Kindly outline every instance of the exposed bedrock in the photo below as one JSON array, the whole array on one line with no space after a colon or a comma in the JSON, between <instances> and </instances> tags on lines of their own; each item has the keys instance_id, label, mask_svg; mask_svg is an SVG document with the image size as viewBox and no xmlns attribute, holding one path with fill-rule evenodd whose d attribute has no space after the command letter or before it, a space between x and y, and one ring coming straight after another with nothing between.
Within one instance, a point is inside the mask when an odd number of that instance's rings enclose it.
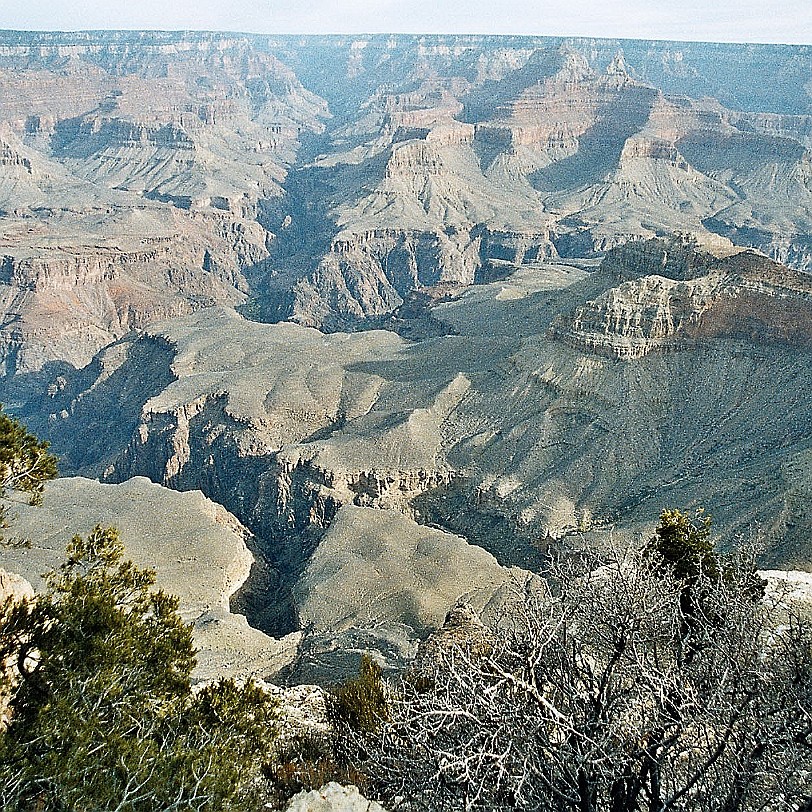
<instances>
[{"instance_id":1,"label":"exposed bedrock","mask_svg":"<svg viewBox=\"0 0 812 812\"><path fill-rule=\"evenodd\" d=\"M727 545L761 528L770 565L809 568L812 296L808 274L812 225L810 53L804 48L475 37L271 37L173 33L47 34L0 33L0 347L2 400L60 453L63 471L107 480L95 502L130 516L122 494L152 503L149 515L179 590L187 588L172 534L199 490L229 510L251 535L207 535L211 564L238 548L242 578L251 552L251 575L229 598L219 591L215 630L230 606L265 633L308 629L293 675L331 679L373 647L392 665L409 660L419 639L459 596L496 609L488 593L523 569L539 570L547 550L647 537L662 507L706 508ZM77 493L50 501L69 512L93 512ZM743 246L796 265L791 270Z\"/></svg>"},{"instance_id":2,"label":"exposed bedrock","mask_svg":"<svg viewBox=\"0 0 812 812\"><path fill-rule=\"evenodd\" d=\"M435 288L447 291L464 289L468 285L498 277L522 265L545 260L558 255L554 242L558 235L548 230L536 231L494 230L476 226L469 228L450 228L440 231L404 231L393 229L339 236L320 261L317 270L295 285L288 314L296 322L329 330L351 327L361 321L385 315L397 309L412 293Z\"/></svg>"},{"instance_id":3,"label":"exposed bedrock","mask_svg":"<svg viewBox=\"0 0 812 812\"><path fill-rule=\"evenodd\" d=\"M402 341L388 332L326 335L300 326L251 324L230 311L212 309L127 341L103 352L94 363L97 379L90 370L68 376L48 391L50 418L31 424L50 437L68 465L119 482L137 474L180 490L199 489L231 510L255 533L257 562L250 587L262 586L264 599L259 603L245 589L236 601L256 625L278 634L296 627L296 610L289 591L323 532L344 503L407 510L412 496L450 482L454 474L443 461L437 425L467 389L463 378L437 390L435 400L423 408L394 403L382 410L379 395L385 380L362 366L398 356ZM105 427L101 402L122 404L122 421L113 429Z\"/></svg>"},{"instance_id":4,"label":"exposed bedrock","mask_svg":"<svg viewBox=\"0 0 812 812\"><path fill-rule=\"evenodd\" d=\"M684 235L662 239L636 240L628 241L608 252L601 262L601 270L610 274L619 282L637 279L644 276L655 275L683 281L704 275L710 264L720 257L737 252L736 248L722 239L711 241L705 238L702 244L697 243L696 235Z\"/></svg>"},{"instance_id":5,"label":"exposed bedrock","mask_svg":"<svg viewBox=\"0 0 812 812\"><path fill-rule=\"evenodd\" d=\"M280 195L288 168L295 161L302 134L321 131L329 114L324 101L305 89L287 66L243 37L161 38L138 35L129 43L103 37L96 44L81 36L62 46L16 41L0 48L0 218L3 222L0 352L3 373L33 372L54 361L83 367L99 349L134 328L217 304L242 303L268 255L273 236L257 222L262 200Z\"/></svg>"},{"instance_id":6,"label":"exposed bedrock","mask_svg":"<svg viewBox=\"0 0 812 812\"><path fill-rule=\"evenodd\" d=\"M336 239L315 272L295 286L291 317L301 323L331 329L349 326L358 320L391 312L401 305L410 291L442 284L464 286L473 283L481 262L480 250L481 234L469 230L441 232L410 232L393 229L345 236Z\"/></svg>"},{"instance_id":7,"label":"exposed bedrock","mask_svg":"<svg viewBox=\"0 0 812 812\"><path fill-rule=\"evenodd\" d=\"M775 258L805 268L810 223L808 117L749 114L726 109L712 100L673 96L644 79L620 50L603 65L574 45L516 53L512 70L502 66L497 77L451 79L446 65L435 75L422 74L411 89L380 87L368 100L361 120L338 127L313 165L302 169L329 178L318 244L312 243L301 277L274 314L333 330L395 310L410 291L438 284L464 285L497 277L499 263L518 265L557 257L595 257L628 241L675 232L695 233L708 242L728 237L736 243L760 248ZM460 113L451 101L455 97L465 106Z\"/></svg>"},{"instance_id":8,"label":"exposed bedrock","mask_svg":"<svg viewBox=\"0 0 812 812\"><path fill-rule=\"evenodd\" d=\"M268 435L230 410L226 393L201 398L159 413L145 414L122 455L105 471L106 480L117 481L139 473L178 490L201 489L211 498L228 506L252 528L257 544L251 548L257 559L249 582L231 606L247 615L253 624L278 637L300 627L300 605L291 592L324 534L343 504L407 510L413 496L449 482L453 473L422 468L401 470L388 468L371 454L355 468L351 460L323 459L323 450L318 444L277 448L268 442ZM297 427L289 424L280 426L294 441Z\"/></svg>"},{"instance_id":9,"label":"exposed bedrock","mask_svg":"<svg viewBox=\"0 0 812 812\"><path fill-rule=\"evenodd\" d=\"M420 630L440 627L449 608L460 596L459 583L467 584L465 600L481 610L501 585L509 578L509 572L497 564L496 560L482 549L439 530L419 526L395 510L376 510L348 505L342 508L308 563L303 576L296 587L301 623L319 633L342 631L352 626L371 625L398 619Z\"/></svg>"},{"instance_id":10,"label":"exposed bedrock","mask_svg":"<svg viewBox=\"0 0 812 812\"><path fill-rule=\"evenodd\" d=\"M182 223L175 217L178 233L140 239L125 234L119 239L100 239L93 243L68 237L57 245L20 247L9 244L8 238L0 243L0 290L4 323L0 333L0 358L4 374L35 372L49 362L66 362L76 367L84 367L103 346L149 323L183 315L217 304L235 305L245 299L248 286L246 271L267 258L267 234L256 223L228 220L221 215L199 215Z\"/></svg>"},{"instance_id":11,"label":"exposed bedrock","mask_svg":"<svg viewBox=\"0 0 812 812\"><path fill-rule=\"evenodd\" d=\"M806 488L795 474L809 450L810 379L806 277L749 252L721 258L682 241L632 244L593 272L559 262L529 266L503 280L478 286L430 310L453 333L410 344L385 331L325 334L296 324L254 324L225 309L209 309L149 330L98 359L99 382L67 383L50 394L53 415L44 432L77 468L117 481L139 473L176 489L199 489L224 505L255 533L264 557L254 583L263 585L242 598L252 621L278 633L299 625L298 584L336 518L346 506L389 511L461 534L493 555L499 564L537 568L547 544L567 546L614 528L619 537L646 533L663 506L706 506L726 540L761 526L773 558L791 557L793 541L811 532L805 512L796 509ZM649 295L704 281L718 273L723 297L706 308L700 326L674 346L652 333L669 322L648 318L648 299L628 300L632 321L648 330L646 353L599 352L547 333L558 312L573 312L628 284ZM93 392L122 403L132 394L126 434L105 437L115 452L94 445ZM678 278L637 274L649 264ZM739 301L759 317L742 322Z\"/></svg>"},{"instance_id":12,"label":"exposed bedrock","mask_svg":"<svg viewBox=\"0 0 812 812\"><path fill-rule=\"evenodd\" d=\"M70 35L7 32L0 37L0 255L42 277L32 288L4 288L0 348L7 371L30 371L56 361L78 366L128 329L211 305L241 305L244 313L270 321L288 319L333 331L380 323L416 293L492 280L517 267L558 257L596 257L626 241L677 232L723 236L798 268L809 268L812 227L812 118L806 86L810 60L804 49L761 46L751 51L758 67L743 71L743 54L728 46L542 38L270 37L208 33L90 33ZM84 264L102 268L91 294ZM45 288L54 275L65 276L60 294ZM170 258L160 256L165 239L172 245Z\"/></svg>"},{"instance_id":13,"label":"exposed bedrock","mask_svg":"<svg viewBox=\"0 0 812 812\"><path fill-rule=\"evenodd\" d=\"M670 350L682 348L703 340L722 337L751 339L756 342L777 342L808 349L812 344L812 275L790 269L749 250L718 258L676 241L670 243L654 240L636 247L623 248L609 254L602 264L602 270L627 278L648 267L649 275L623 282L576 309L572 314L559 317L550 328L554 336L582 349L621 358L639 358L654 350Z\"/></svg>"},{"instance_id":14,"label":"exposed bedrock","mask_svg":"<svg viewBox=\"0 0 812 812\"><path fill-rule=\"evenodd\" d=\"M779 262L793 268L812 273L812 235L807 232L798 233L790 224L787 231L774 231L731 224L715 217L705 221L705 225L711 230L727 238L736 245L750 246Z\"/></svg>"},{"instance_id":15,"label":"exposed bedrock","mask_svg":"<svg viewBox=\"0 0 812 812\"><path fill-rule=\"evenodd\" d=\"M381 381L339 382L344 391L334 390L337 402L315 402L311 413L275 408L259 394L253 404L262 410L249 416L241 407L235 387L250 385L233 378L223 383L225 388L170 404L160 395L146 403L131 438L117 459L104 469L103 477L114 480L140 474L181 490L199 486L212 498L229 505L265 539L324 530L343 503L406 510L413 496L450 483L455 475L442 462L436 426L442 412L431 414L431 409L353 416L358 404L345 399L356 394L364 401L376 402ZM280 552L282 562L289 555L291 567L298 563L295 551ZM292 376L288 384L297 385Z\"/></svg>"}]
</instances>

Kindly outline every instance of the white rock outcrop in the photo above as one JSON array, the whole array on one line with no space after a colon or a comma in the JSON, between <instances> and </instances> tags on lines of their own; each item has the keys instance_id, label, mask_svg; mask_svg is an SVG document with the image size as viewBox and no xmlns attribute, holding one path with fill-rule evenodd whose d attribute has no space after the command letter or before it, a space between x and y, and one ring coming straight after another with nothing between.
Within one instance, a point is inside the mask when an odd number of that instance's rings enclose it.
<instances>
[{"instance_id":1,"label":"white rock outcrop","mask_svg":"<svg viewBox=\"0 0 812 812\"><path fill-rule=\"evenodd\" d=\"M386 812L382 806L374 801L367 800L354 785L344 786L335 782L330 782L320 789L299 793L291 800L286 812Z\"/></svg>"}]
</instances>

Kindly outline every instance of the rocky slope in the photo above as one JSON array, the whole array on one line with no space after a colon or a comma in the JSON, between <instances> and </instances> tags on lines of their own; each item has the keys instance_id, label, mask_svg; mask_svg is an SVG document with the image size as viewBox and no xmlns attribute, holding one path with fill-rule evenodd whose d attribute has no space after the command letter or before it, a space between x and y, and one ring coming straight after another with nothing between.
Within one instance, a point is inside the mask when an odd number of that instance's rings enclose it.
<instances>
[{"instance_id":1,"label":"rocky slope","mask_svg":"<svg viewBox=\"0 0 812 812\"><path fill-rule=\"evenodd\" d=\"M547 548L645 536L664 505L705 506L727 544L758 526L766 540L765 562L802 568L812 527L802 506L810 448L809 277L749 251L708 250L683 239L634 243L609 253L600 266L541 263L431 307L431 317L446 327L446 334L410 343L386 331L326 334L293 324L255 324L226 309L209 309L153 327L104 351L91 366L20 406L30 424L53 441L66 466L116 482L138 474L181 490L197 488L226 506L256 534L260 560L237 605L253 622L276 635L308 628L297 674L333 678L340 651L379 647L393 665L411 657L416 640L484 577L479 602L487 602L512 566L537 570ZM122 420L110 427L104 404L125 404ZM492 554L494 560L450 533L460 535ZM447 531L427 531L413 521Z\"/></svg>"},{"instance_id":2,"label":"rocky slope","mask_svg":"<svg viewBox=\"0 0 812 812\"><path fill-rule=\"evenodd\" d=\"M394 312L416 290L465 286L550 257L596 255L628 238L679 232L722 235L798 268L810 268L812 107L808 90L812 59L808 48L650 43L538 38L439 37L295 38L197 33L112 32L64 34L0 32L0 208L4 320L0 328L0 351L6 372L37 370L50 363L86 364L96 350L135 327L214 304L245 304L245 312L268 321L285 318L334 331Z\"/></svg>"},{"instance_id":3,"label":"rocky slope","mask_svg":"<svg viewBox=\"0 0 812 812\"><path fill-rule=\"evenodd\" d=\"M31 540L31 549L0 549L0 566L25 577L37 589L43 588L42 574L63 562L65 546L74 534L86 534L97 524L119 528L127 557L140 566L156 569L157 586L178 596L180 615L192 625L198 663L193 676L200 681L221 676L274 675L296 655L297 635L279 642L250 627L244 616L230 612L229 600L248 578L253 559L245 542L251 535L232 515L197 492L179 494L139 477L113 486L82 478L61 478L47 485L43 506L34 507L24 504L15 506L10 533L16 538Z\"/></svg>"},{"instance_id":4,"label":"rocky slope","mask_svg":"<svg viewBox=\"0 0 812 812\"><path fill-rule=\"evenodd\" d=\"M504 587L524 581L525 573L499 566L495 559L484 550L442 530L420 526L397 510L356 507L348 504L340 508L293 589L299 624L306 636L294 674L327 681L336 679L344 670L352 672L358 657L366 650L382 651L389 665L407 665L415 655L419 641L431 631L441 627L448 612L461 600L482 610L499 604Z\"/></svg>"},{"instance_id":5,"label":"rocky slope","mask_svg":"<svg viewBox=\"0 0 812 812\"><path fill-rule=\"evenodd\" d=\"M269 277L261 309L268 317L289 316L302 323L336 329L398 307L410 289L439 284L464 284L499 273L501 262L517 265L551 257L595 255L628 239L681 231L709 237L717 233L802 268L809 267L810 180L810 96L789 87L779 101L755 92L743 110L745 96L722 67L713 71L698 47L629 43L471 38L446 41L372 38L354 41L321 41L310 50L327 49L335 71L347 70L348 81L333 89L318 75L309 79L341 114L331 124L319 156L297 169L289 191L292 208L278 211L277 218L313 217L312 207L299 212L300 190L318 190L317 227L310 241L295 229L281 238L270 267L293 261L304 278L290 287L282 270ZM809 73L807 48L796 55ZM294 49L286 49L284 56L299 65ZM725 53L721 58L739 61L741 54ZM709 96L713 85L724 102Z\"/></svg>"},{"instance_id":6,"label":"rocky slope","mask_svg":"<svg viewBox=\"0 0 812 812\"><path fill-rule=\"evenodd\" d=\"M290 70L268 53L255 50L245 39L135 35L132 39L74 34L65 41L45 34L25 39L9 34L0 37L0 192L3 320L0 353L5 373L34 371L54 361L83 367L102 346L144 324L218 303L236 304L245 299L252 270L266 259L273 236L257 222L260 201L279 195L287 168L295 159L301 132L318 132L327 113L325 103L304 89Z\"/></svg>"},{"instance_id":7,"label":"rocky slope","mask_svg":"<svg viewBox=\"0 0 812 812\"><path fill-rule=\"evenodd\" d=\"M597 298L576 309L571 315L559 317L551 329L554 335L583 349L620 358L639 358L655 350L675 349L719 337L748 338L757 342L778 342L804 348L812 347L812 275L787 268L749 251L718 259L712 256L697 256L690 267L668 272L668 255L674 253L672 247L660 241L651 241L652 250L640 249L649 255L661 252L661 258L650 256L654 271L662 268L664 274L650 274L610 289ZM623 265L622 252L621 259L609 254L604 264Z\"/></svg>"}]
</instances>

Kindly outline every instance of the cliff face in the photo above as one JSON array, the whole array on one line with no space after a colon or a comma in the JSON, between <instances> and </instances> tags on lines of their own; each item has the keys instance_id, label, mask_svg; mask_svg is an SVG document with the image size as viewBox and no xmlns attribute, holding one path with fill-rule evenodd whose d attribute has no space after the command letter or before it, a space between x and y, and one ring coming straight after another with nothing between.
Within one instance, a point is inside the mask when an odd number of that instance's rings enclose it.
<instances>
[{"instance_id":1,"label":"cliff face","mask_svg":"<svg viewBox=\"0 0 812 812\"><path fill-rule=\"evenodd\" d=\"M492 279L516 267L560 256L596 256L628 240L678 232L724 237L800 269L809 268L812 240L810 158L812 115L802 79L810 59L807 49L760 47L749 56L759 66L737 74L728 68L745 58L731 46L514 38L298 38L120 32L95 34L0 34L0 212L4 227L3 251L15 265L36 258L27 273L75 275L71 291L46 301L12 284L6 294L5 369L31 371L53 360L83 365L93 352L131 327L212 304L235 304L248 296L247 311L269 322L286 318L331 330L346 329L393 312L414 292ZM82 262L127 268L93 305L82 291ZM152 261L151 250L168 240L174 246L171 261ZM74 314L51 331L47 313L70 310ZM752 76L769 76L775 93L766 96ZM66 255L78 257L76 267L60 271ZM120 258L99 258L99 248Z\"/></svg>"},{"instance_id":2,"label":"cliff face","mask_svg":"<svg viewBox=\"0 0 812 812\"><path fill-rule=\"evenodd\" d=\"M252 325L228 311L207 311L143 339L147 344L167 342L175 354L171 369L177 380L143 404L138 422L120 457L111 463L99 459L99 473L114 481L141 473L174 488L198 487L203 463L207 479L206 492L224 504L240 505L238 512L266 537L326 528L341 504L406 508L413 496L449 483L453 476L444 462L436 427L444 412L466 389L462 379L438 394L434 409L369 413L378 400L384 381L377 374L352 371L354 366L394 357L402 345L392 334L379 332L329 336L293 325ZM119 361L126 370L137 348L133 346Z\"/></svg>"},{"instance_id":3,"label":"cliff face","mask_svg":"<svg viewBox=\"0 0 812 812\"><path fill-rule=\"evenodd\" d=\"M265 262L273 236L257 222L260 200L279 195L288 165L295 159L301 133L321 130L326 104L307 91L280 61L239 38L150 40L147 36L129 43L102 36L98 42L81 35L63 44L47 36L5 43L0 50L0 203L4 228L2 242L4 327L0 347L5 372L32 372L53 361L82 366L102 347L134 327L215 304L236 304L245 299L253 269Z\"/></svg>"},{"instance_id":4,"label":"cliff face","mask_svg":"<svg viewBox=\"0 0 812 812\"><path fill-rule=\"evenodd\" d=\"M291 317L300 323L327 329L345 328L365 319L390 313L403 303L409 292L443 285L461 288L474 283L482 264L480 256L483 236L477 229L467 230L446 229L434 232L382 228L361 234L342 234L334 240L315 272L295 284Z\"/></svg>"},{"instance_id":5,"label":"cliff face","mask_svg":"<svg viewBox=\"0 0 812 812\"><path fill-rule=\"evenodd\" d=\"M78 368L87 364L101 347L150 322L189 313L196 309L220 303L236 304L245 299L246 283L236 256L263 252L259 246L244 246L245 234L236 235L231 246L192 224L180 224L185 233L135 241L130 238L91 245L67 245L58 243L47 249L39 245L26 250L12 245L0 261L0 288L7 326L0 336L1 355L5 374L37 370L50 362L66 362Z\"/></svg>"},{"instance_id":6,"label":"cliff face","mask_svg":"<svg viewBox=\"0 0 812 812\"><path fill-rule=\"evenodd\" d=\"M256 534L260 561L237 605L259 626L278 635L297 629L297 610L289 594L314 547L343 505L398 510L408 515L413 497L450 484L456 476L443 459L438 425L467 390L462 378L439 390L430 406L419 405L423 394L416 392L413 406L380 403L385 379L363 365L391 362L403 349L403 342L389 332L326 335L297 325L265 325L248 323L232 311L209 309L124 341L102 353L88 370L53 385L39 407L50 413L44 422L29 421L59 445L64 464L118 483L138 474L178 490L202 489L208 497L229 506ZM124 412L113 430L105 425L103 409L120 402Z\"/></svg>"},{"instance_id":7,"label":"cliff face","mask_svg":"<svg viewBox=\"0 0 812 812\"><path fill-rule=\"evenodd\" d=\"M706 94L707 86L719 81L703 60L703 76L665 74L651 63L653 51L583 42L511 41L498 51L489 40L463 39L452 49L422 43L417 63L410 61L409 40L391 41L384 55L375 39L356 43L350 56L347 43L334 42L335 70L348 70L348 84L332 89L311 78L340 112L316 161L297 170L299 178L316 178L327 202L317 240L281 248L299 258L306 278L297 283L281 311L301 322L335 329L397 307L404 297L404 286L420 289L444 274L459 285L490 276L501 261L516 265L557 256L595 256L628 240L676 231L697 234L708 241L718 234L741 245L750 245L798 268L808 267L810 208L808 176L810 115L807 99L799 98L788 112L731 109ZM415 244L438 245L442 250L414 251L405 268L397 252L381 251L381 244L399 244L405 232Z\"/></svg>"},{"instance_id":8,"label":"cliff face","mask_svg":"<svg viewBox=\"0 0 812 812\"><path fill-rule=\"evenodd\" d=\"M720 259L676 245L676 252L658 240L640 246L638 258L632 248L610 252L601 268L627 276L641 268L639 258L659 273L626 282L579 307L571 315L558 318L551 329L553 335L579 348L618 358L639 358L651 352L684 348L705 340L725 337L787 344L803 348L812 347L812 276L789 269L748 250ZM660 262L650 263L658 251L662 254Z\"/></svg>"}]
</instances>

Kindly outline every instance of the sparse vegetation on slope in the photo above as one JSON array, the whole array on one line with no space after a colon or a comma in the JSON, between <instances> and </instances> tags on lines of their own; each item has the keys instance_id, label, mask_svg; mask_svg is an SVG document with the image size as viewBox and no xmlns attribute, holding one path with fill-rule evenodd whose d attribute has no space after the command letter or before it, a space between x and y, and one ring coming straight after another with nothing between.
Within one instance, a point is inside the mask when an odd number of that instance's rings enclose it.
<instances>
[{"instance_id":1,"label":"sparse vegetation on slope","mask_svg":"<svg viewBox=\"0 0 812 812\"><path fill-rule=\"evenodd\" d=\"M13 494L25 495L31 504L36 504L41 500L44 484L57 475L56 459L49 451L49 443L36 437L18 420L3 411L0 404L0 500L7 500ZM0 501L0 532L8 527L8 507L4 502Z\"/></svg>"},{"instance_id":2,"label":"sparse vegetation on slope","mask_svg":"<svg viewBox=\"0 0 812 812\"><path fill-rule=\"evenodd\" d=\"M9 600L0 608L0 691L8 696L8 719L0 735L0 800L5 810L116 810L120 811L250 809L263 756L274 736L275 704L257 685L220 681L193 693L189 680L195 662L190 630L177 614L177 599L151 589L155 574L123 560L123 547L115 530L97 527L85 538L76 535L68 547L66 563L46 576L47 592L33 599Z\"/></svg>"},{"instance_id":3,"label":"sparse vegetation on slope","mask_svg":"<svg viewBox=\"0 0 812 812\"><path fill-rule=\"evenodd\" d=\"M705 545L707 525L666 510L646 555L632 554L584 567L560 566L551 582L516 595L516 611L505 615L494 630L491 649L470 650L463 642L439 651L418 678L402 679L392 703L390 722L364 743L368 757L363 768L386 803L405 797L424 810L522 809L624 812L786 810L807 809L812 799L812 629L785 599L754 592L752 560L728 561ZM710 555L721 570L708 566Z\"/></svg>"}]
</instances>

